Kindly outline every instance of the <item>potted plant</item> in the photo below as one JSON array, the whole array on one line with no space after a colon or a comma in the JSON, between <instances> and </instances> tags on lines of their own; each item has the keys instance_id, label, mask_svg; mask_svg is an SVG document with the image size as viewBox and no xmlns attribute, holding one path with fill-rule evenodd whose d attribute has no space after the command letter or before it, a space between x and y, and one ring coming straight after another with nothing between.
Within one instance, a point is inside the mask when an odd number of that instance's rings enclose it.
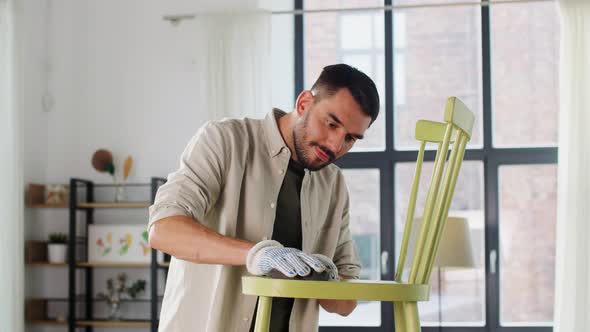
<instances>
[{"instance_id":1,"label":"potted plant","mask_svg":"<svg viewBox=\"0 0 590 332\"><path fill-rule=\"evenodd\" d=\"M107 280L107 292L99 292L97 295L98 299L105 300L109 307L109 311L108 320L121 320L120 305L122 299L127 296L132 299L135 299L139 293L145 290L146 281L142 279L139 279L133 283L130 287L127 287L127 275L124 273L119 273L115 282L112 277Z\"/></svg>"},{"instance_id":2,"label":"potted plant","mask_svg":"<svg viewBox=\"0 0 590 332\"><path fill-rule=\"evenodd\" d=\"M64 263L66 260L66 251L67 235L63 233L49 233L48 254L48 258L49 262L54 263Z\"/></svg>"}]
</instances>

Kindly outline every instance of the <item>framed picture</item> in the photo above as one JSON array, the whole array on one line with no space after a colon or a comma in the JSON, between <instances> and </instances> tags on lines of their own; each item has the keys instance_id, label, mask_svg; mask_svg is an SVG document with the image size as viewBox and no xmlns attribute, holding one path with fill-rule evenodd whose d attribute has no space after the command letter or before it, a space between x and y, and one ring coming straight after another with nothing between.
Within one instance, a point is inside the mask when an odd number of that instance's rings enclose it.
<instances>
[{"instance_id":1,"label":"framed picture","mask_svg":"<svg viewBox=\"0 0 590 332\"><path fill-rule=\"evenodd\" d=\"M148 238L147 227L144 225L97 225L91 224L88 228L88 260L91 262L118 262L141 263L147 263L151 262L151 249L148 243ZM159 254L158 261L161 261Z\"/></svg>"}]
</instances>

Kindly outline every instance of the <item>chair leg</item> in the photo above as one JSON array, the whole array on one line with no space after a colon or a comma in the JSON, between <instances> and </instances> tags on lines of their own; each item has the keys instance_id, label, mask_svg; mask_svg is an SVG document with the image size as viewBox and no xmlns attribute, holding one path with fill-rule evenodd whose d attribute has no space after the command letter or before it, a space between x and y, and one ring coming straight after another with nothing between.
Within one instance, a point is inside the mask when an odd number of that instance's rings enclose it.
<instances>
[{"instance_id":1,"label":"chair leg","mask_svg":"<svg viewBox=\"0 0 590 332\"><path fill-rule=\"evenodd\" d=\"M405 331L406 321L403 306L404 302L395 302L393 303L394 307L394 311L395 331L398 332Z\"/></svg>"},{"instance_id":2,"label":"chair leg","mask_svg":"<svg viewBox=\"0 0 590 332\"><path fill-rule=\"evenodd\" d=\"M254 332L269 332L270 324L270 319L272 303L272 297L268 297L260 296L258 303L256 319Z\"/></svg>"},{"instance_id":3,"label":"chair leg","mask_svg":"<svg viewBox=\"0 0 590 332\"><path fill-rule=\"evenodd\" d=\"M404 331L411 332L421 332L421 328L420 323L418 312L417 302L403 302L403 309L405 318L406 328Z\"/></svg>"}]
</instances>

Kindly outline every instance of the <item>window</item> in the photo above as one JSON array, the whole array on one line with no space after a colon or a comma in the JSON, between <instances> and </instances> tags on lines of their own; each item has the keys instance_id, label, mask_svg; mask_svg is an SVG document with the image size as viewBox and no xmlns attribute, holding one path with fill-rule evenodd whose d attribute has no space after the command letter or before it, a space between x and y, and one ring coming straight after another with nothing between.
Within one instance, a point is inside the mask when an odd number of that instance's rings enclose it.
<instances>
[{"instance_id":1,"label":"window","mask_svg":"<svg viewBox=\"0 0 590 332\"><path fill-rule=\"evenodd\" d=\"M473 135L468 147L482 147L482 92L481 19L480 6L458 6L458 7L418 8L394 14L394 80L395 148L399 150L416 150L418 146L413 136L415 123L419 119L427 119L440 120L446 98L451 95L459 97L477 116ZM397 103L395 97L400 98L401 95L403 103Z\"/></svg>"},{"instance_id":2,"label":"window","mask_svg":"<svg viewBox=\"0 0 590 332\"><path fill-rule=\"evenodd\" d=\"M555 146L557 142L557 132L558 86L558 70L559 20L554 2L491 7L491 13L492 67L493 71L492 80L494 94L492 95L493 109L493 144L498 147L532 147Z\"/></svg>"},{"instance_id":3,"label":"window","mask_svg":"<svg viewBox=\"0 0 590 332\"><path fill-rule=\"evenodd\" d=\"M506 165L499 168L499 210L500 252L500 323L505 326L540 325L550 325L553 317L555 262L555 238L557 171L556 165Z\"/></svg>"},{"instance_id":4,"label":"window","mask_svg":"<svg viewBox=\"0 0 590 332\"><path fill-rule=\"evenodd\" d=\"M394 101L397 111L402 110L406 103L406 65L405 56L406 58L405 50L407 46L406 39L406 14L402 12L395 12L393 20L394 48Z\"/></svg>"},{"instance_id":5,"label":"window","mask_svg":"<svg viewBox=\"0 0 590 332\"><path fill-rule=\"evenodd\" d=\"M384 109L385 80L384 35L384 13L380 11L369 11L371 12L316 13L305 15L303 21L303 42L305 51L304 68L304 88L309 90L324 66L337 63L346 63L359 69L372 78L375 83L381 98L381 109ZM352 151L383 151L385 147L385 124L388 116L383 111L363 139L356 144ZM383 6L383 1L309 1L305 2L306 9L316 9L340 7L349 8L372 6Z\"/></svg>"},{"instance_id":6,"label":"window","mask_svg":"<svg viewBox=\"0 0 590 332\"><path fill-rule=\"evenodd\" d=\"M555 235L558 89L557 74L557 51L559 43L559 24L556 4L552 2L503 3L482 7L479 0L330 0L295 0L295 9L320 9L398 6L391 11L377 10L310 12L294 16L295 92L309 88L325 65L342 62L355 66L374 78L382 101L381 113L377 121L366 133L366 139L338 162L344 173L351 194L351 228L364 265L363 278L391 280L395 262L383 263L384 254L396 252L403 226L418 147L412 136L416 119L441 120L445 99L453 94L463 100L476 114L473 137L469 143L450 213L468 218L477 267L470 269L433 271L431 302L420 303L420 315L425 331L434 328L449 332L468 327L470 331L513 331L522 329L549 332L552 324ZM362 303L351 316L344 318L321 313L321 331L339 331L348 325L355 331L393 331L392 308L386 304ZM433 162L434 155L427 152L424 175Z\"/></svg>"}]
</instances>

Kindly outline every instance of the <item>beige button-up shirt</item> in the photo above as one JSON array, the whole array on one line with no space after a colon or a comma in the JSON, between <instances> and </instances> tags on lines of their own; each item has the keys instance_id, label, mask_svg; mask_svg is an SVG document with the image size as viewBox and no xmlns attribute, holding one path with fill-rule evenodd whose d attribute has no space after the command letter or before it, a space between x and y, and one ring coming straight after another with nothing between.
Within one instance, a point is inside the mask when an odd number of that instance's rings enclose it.
<instances>
[{"instance_id":1,"label":"beige button-up shirt","mask_svg":"<svg viewBox=\"0 0 590 332\"><path fill-rule=\"evenodd\" d=\"M276 109L263 119L228 119L206 123L190 141L181 156L179 169L168 175L167 182L158 189L154 205L149 208L149 227L162 218L178 215L189 216L221 234L255 242L271 238L275 221L277 199L291 155L278 129L277 119L286 113ZM245 266L234 266L197 264L172 257L170 265L160 317L159 332L187 332L191 331L226 332L249 331L257 297L241 294L241 276L247 273ZM342 275L356 279L360 272L359 258L349 230L349 206L348 193L342 173L336 165L330 165L318 171L305 170L301 193L302 249L308 253L320 253L332 258ZM316 300L295 299L290 321L290 331L315 332L318 327L318 304Z\"/></svg>"}]
</instances>

